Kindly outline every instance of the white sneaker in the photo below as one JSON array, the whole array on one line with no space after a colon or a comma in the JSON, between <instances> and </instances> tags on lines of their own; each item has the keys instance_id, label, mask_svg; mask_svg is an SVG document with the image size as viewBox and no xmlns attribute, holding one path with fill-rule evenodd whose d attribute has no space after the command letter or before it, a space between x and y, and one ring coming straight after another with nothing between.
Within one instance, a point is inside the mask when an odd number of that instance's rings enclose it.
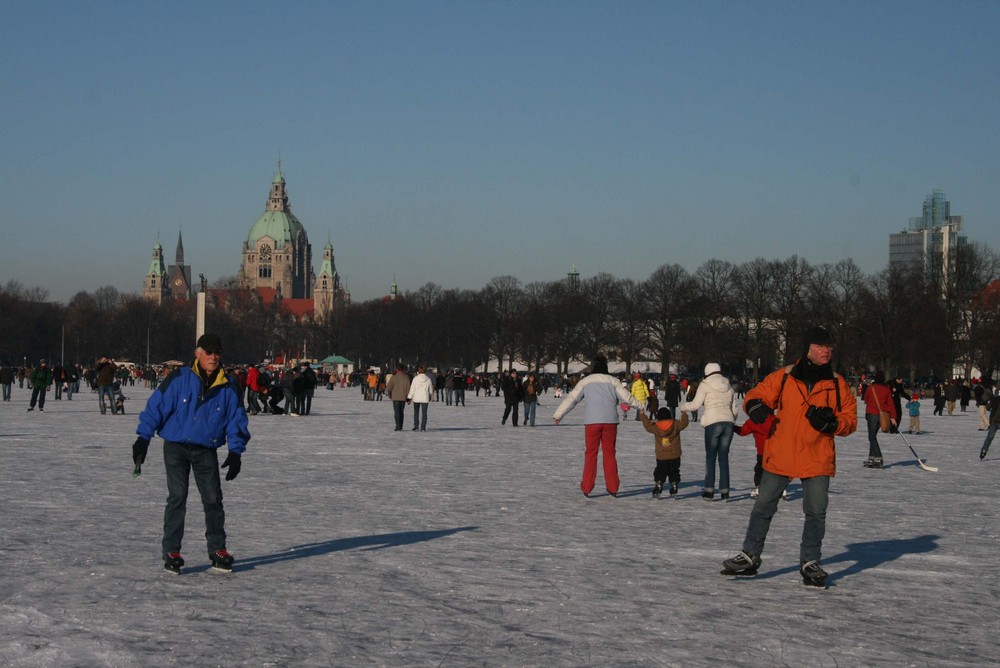
<instances>
[{"instance_id":1,"label":"white sneaker","mask_svg":"<svg viewBox=\"0 0 1000 668\"><path fill-rule=\"evenodd\" d=\"M787 500L788 497L787 490L783 490L782 495L782 499Z\"/></svg>"},{"instance_id":2,"label":"white sneaker","mask_svg":"<svg viewBox=\"0 0 1000 668\"><path fill-rule=\"evenodd\" d=\"M750 493L750 498L754 499L758 498L759 494L759 487L755 487Z\"/></svg>"}]
</instances>

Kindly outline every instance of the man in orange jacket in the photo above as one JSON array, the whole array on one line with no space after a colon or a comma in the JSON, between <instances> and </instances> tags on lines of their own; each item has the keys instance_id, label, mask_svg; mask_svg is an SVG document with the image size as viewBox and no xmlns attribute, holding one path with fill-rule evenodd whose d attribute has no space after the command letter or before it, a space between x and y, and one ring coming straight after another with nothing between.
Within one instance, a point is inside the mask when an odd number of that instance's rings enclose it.
<instances>
[{"instance_id":1,"label":"man in orange jacket","mask_svg":"<svg viewBox=\"0 0 1000 668\"><path fill-rule=\"evenodd\" d=\"M757 573L770 523L785 488L792 479L799 478L802 484L805 520L800 548L800 573L805 584L824 587L827 574L820 566L830 479L836 474L834 436L847 436L857 429L857 408L854 393L845 379L831 369L833 340L828 331L820 327L812 327L805 333L804 354L795 364L771 373L746 395L744 409L752 421L761 424L774 414L774 429L764 445L763 470L758 497L753 507L742 550L738 555L723 562L725 575L751 576Z\"/></svg>"}]
</instances>

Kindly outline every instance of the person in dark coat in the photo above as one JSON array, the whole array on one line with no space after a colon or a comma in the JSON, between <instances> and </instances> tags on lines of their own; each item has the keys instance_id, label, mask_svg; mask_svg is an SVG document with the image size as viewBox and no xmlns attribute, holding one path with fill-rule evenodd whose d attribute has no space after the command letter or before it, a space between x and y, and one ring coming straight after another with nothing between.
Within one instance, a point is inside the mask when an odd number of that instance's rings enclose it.
<instances>
[{"instance_id":1,"label":"person in dark coat","mask_svg":"<svg viewBox=\"0 0 1000 668\"><path fill-rule=\"evenodd\" d=\"M505 409L501 424L506 424L507 418L512 415L512 426L518 427L518 405L521 401L522 395L522 388L516 370L511 369L509 373L502 381L501 388L504 395Z\"/></svg>"}]
</instances>

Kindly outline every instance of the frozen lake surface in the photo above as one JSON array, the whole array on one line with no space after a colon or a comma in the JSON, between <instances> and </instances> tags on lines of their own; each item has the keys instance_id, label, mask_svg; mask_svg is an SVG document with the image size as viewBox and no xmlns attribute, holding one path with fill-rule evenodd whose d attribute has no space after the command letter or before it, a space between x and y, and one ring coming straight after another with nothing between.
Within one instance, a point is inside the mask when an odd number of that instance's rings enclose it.
<instances>
[{"instance_id":1,"label":"frozen lake surface","mask_svg":"<svg viewBox=\"0 0 1000 668\"><path fill-rule=\"evenodd\" d=\"M126 416L100 416L95 395L85 391L71 401L48 399L45 412L26 412L29 392L15 387L13 401L0 404L0 662L5 666L852 666L952 666L989 664L1000 660L996 626L1000 585L982 572L998 564L1000 442L984 462L977 459L983 436L974 411L936 418L923 401L923 434L906 438L940 473L922 472L899 435L881 435L887 466L882 472L861 468L868 449L864 429L838 443L838 475L833 479L823 562L831 587L823 592L802 586L797 570L802 517L797 481L773 522L759 577L735 582L718 574L722 560L739 551L751 509L753 438L735 437L731 457L734 493L729 503L699 498L704 469L703 427L695 422L683 434L682 486L679 498L652 500L653 440L632 418L620 427L617 447L622 486L618 499L605 495L602 474L590 499L579 492L583 447L582 410L575 410L556 428L550 418L559 400L543 395L536 428L501 426L502 398L468 396L465 408L431 403L427 433L412 432L410 407L404 432L393 432L391 402L363 402L359 390L318 390L310 417L256 415L240 478L223 484L234 573L225 576L208 569L202 511L193 484L184 547L186 573L175 577L162 570L160 543L166 489L159 438L154 440L141 478L132 478L131 448L137 416L150 391L127 387Z\"/></svg>"}]
</instances>

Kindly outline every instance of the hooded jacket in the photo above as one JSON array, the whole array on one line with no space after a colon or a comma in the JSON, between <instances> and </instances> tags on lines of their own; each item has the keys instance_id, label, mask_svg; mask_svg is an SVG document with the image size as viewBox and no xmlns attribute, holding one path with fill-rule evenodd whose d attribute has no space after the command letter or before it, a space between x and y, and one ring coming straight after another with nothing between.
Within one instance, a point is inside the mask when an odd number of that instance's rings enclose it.
<instances>
[{"instance_id":1,"label":"hooded jacket","mask_svg":"<svg viewBox=\"0 0 1000 668\"><path fill-rule=\"evenodd\" d=\"M746 403L758 398L775 411L774 429L764 445L763 468L767 471L784 477L804 479L821 475L834 476L836 471L834 436L847 436L857 429L857 403L853 392L846 381L826 365L813 369L817 378L808 384L804 358L795 365L772 372L746 394ZM805 414L810 406L831 407L837 420L837 428L834 433L822 433L813 428Z\"/></svg>"},{"instance_id":2,"label":"hooded jacket","mask_svg":"<svg viewBox=\"0 0 1000 668\"><path fill-rule=\"evenodd\" d=\"M145 409L140 414L136 434L150 441L157 432L165 440L188 445L195 445L214 449L227 444L231 452L242 455L250 438L248 430L248 419L236 387L220 368L211 386L207 387L196 369L198 365L196 360L191 366L179 368L172 372L160 383L147 402Z\"/></svg>"},{"instance_id":3,"label":"hooded jacket","mask_svg":"<svg viewBox=\"0 0 1000 668\"><path fill-rule=\"evenodd\" d=\"M655 456L657 460L670 460L680 458L682 453L680 432L688 426L689 420L687 413L682 413L680 420L653 421L641 410L639 414L646 431L654 435Z\"/></svg>"},{"instance_id":4,"label":"hooded jacket","mask_svg":"<svg viewBox=\"0 0 1000 668\"><path fill-rule=\"evenodd\" d=\"M713 372L706 376L699 385L693 399L683 405L683 411L697 411L704 405L704 414L701 420L703 427L720 422L736 422L737 412L734 401L735 393L728 379L719 372Z\"/></svg>"}]
</instances>

